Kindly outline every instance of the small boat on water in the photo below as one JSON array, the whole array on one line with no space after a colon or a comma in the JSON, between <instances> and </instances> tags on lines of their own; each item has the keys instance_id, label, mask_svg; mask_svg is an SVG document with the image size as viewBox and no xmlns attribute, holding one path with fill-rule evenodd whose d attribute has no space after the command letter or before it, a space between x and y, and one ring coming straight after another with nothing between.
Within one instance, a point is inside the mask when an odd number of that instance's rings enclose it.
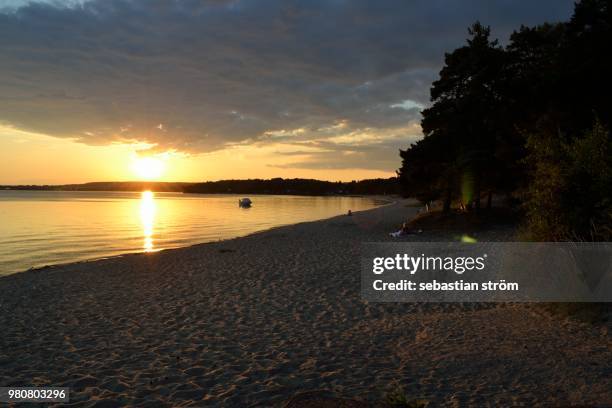
<instances>
[{"instance_id":1,"label":"small boat on water","mask_svg":"<svg viewBox=\"0 0 612 408\"><path fill-rule=\"evenodd\" d=\"M238 200L239 207L243 208L247 208L251 207L252 203L252 201L248 198L243 198Z\"/></svg>"}]
</instances>

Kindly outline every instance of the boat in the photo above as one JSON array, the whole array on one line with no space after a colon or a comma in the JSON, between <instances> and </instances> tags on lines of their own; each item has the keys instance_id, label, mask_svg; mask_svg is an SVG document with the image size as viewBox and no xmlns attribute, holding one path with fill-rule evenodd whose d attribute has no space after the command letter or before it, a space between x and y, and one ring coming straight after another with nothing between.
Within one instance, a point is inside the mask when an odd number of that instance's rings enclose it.
<instances>
[{"instance_id":1,"label":"boat","mask_svg":"<svg viewBox=\"0 0 612 408\"><path fill-rule=\"evenodd\" d=\"M243 198L238 200L239 207L243 208L247 208L251 207L252 203L252 201L248 198Z\"/></svg>"}]
</instances>

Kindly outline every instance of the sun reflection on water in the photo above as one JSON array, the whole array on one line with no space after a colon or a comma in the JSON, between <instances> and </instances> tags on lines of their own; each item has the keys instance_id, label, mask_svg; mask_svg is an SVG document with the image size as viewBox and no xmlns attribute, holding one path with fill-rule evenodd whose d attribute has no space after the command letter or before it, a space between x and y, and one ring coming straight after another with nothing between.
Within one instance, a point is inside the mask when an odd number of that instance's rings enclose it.
<instances>
[{"instance_id":1,"label":"sun reflection on water","mask_svg":"<svg viewBox=\"0 0 612 408\"><path fill-rule=\"evenodd\" d=\"M140 206L140 215L143 232L144 241L143 244L143 248L145 252L150 252L154 250L153 237L153 233L156 207L153 192L149 191L143 191L141 195Z\"/></svg>"}]
</instances>

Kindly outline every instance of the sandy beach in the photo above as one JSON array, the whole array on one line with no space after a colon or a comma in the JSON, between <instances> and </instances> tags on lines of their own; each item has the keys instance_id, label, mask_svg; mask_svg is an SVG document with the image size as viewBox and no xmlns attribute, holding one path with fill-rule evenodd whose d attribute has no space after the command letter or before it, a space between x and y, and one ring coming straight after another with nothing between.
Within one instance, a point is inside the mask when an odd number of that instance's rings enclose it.
<instances>
[{"instance_id":1,"label":"sandy beach","mask_svg":"<svg viewBox=\"0 0 612 408\"><path fill-rule=\"evenodd\" d=\"M507 406L612 405L612 347L610 323L593 324L546 313L536 305L490 304L366 304L360 297L360 243L394 240L387 235L418 210L407 201L400 202L347 216L278 228L236 239L147 254L139 254L39 269L0 278L0 386L64 386L72 389L70 406L96 407L137 406L281 406L296 393L319 390L334 395L374 402L399 385L409 397L426 399L434 406ZM500 228L477 235L477 239L493 241L512 239L513 230ZM435 241L456 239L453 234L424 232L401 240Z\"/></svg>"}]
</instances>

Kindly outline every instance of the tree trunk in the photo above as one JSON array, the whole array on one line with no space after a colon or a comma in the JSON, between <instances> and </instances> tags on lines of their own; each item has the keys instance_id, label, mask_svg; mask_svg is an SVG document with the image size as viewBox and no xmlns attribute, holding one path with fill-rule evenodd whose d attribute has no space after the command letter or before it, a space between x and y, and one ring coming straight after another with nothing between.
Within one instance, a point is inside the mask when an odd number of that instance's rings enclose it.
<instances>
[{"instance_id":1,"label":"tree trunk","mask_svg":"<svg viewBox=\"0 0 612 408\"><path fill-rule=\"evenodd\" d=\"M481 176L479 172L478 172L475 177L474 194L474 207L476 212L480 212L479 211L481 207Z\"/></svg>"},{"instance_id":2,"label":"tree trunk","mask_svg":"<svg viewBox=\"0 0 612 408\"><path fill-rule=\"evenodd\" d=\"M450 212L451 206L452 195L451 190L449 187L446 192L446 195L443 202L443 212L446 213Z\"/></svg>"},{"instance_id":3,"label":"tree trunk","mask_svg":"<svg viewBox=\"0 0 612 408\"><path fill-rule=\"evenodd\" d=\"M488 192L487 203L487 209L491 209L492 207L492 191L490 191Z\"/></svg>"}]
</instances>

